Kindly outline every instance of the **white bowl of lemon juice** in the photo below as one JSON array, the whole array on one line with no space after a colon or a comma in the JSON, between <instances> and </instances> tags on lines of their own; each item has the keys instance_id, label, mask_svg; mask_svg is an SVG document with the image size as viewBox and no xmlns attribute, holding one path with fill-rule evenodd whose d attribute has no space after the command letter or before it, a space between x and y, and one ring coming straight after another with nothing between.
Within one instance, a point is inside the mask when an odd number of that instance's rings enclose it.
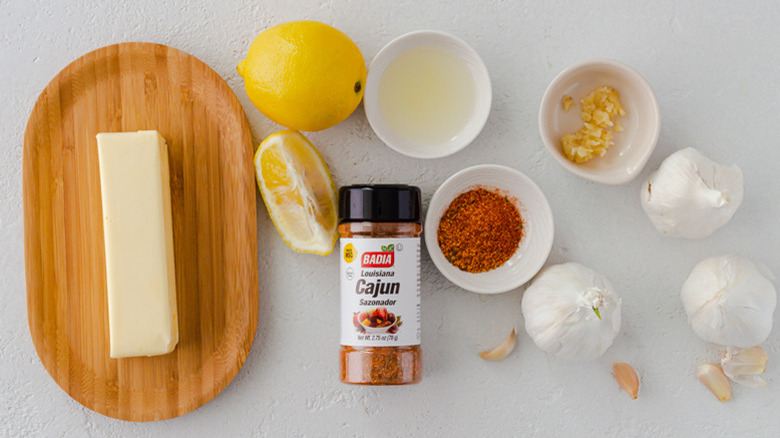
<instances>
[{"instance_id":1,"label":"white bowl of lemon juice","mask_svg":"<svg viewBox=\"0 0 780 438\"><path fill-rule=\"evenodd\" d=\"M400 153L417 158L438 158L452 154L462 149L475 139L483 127L489 114L492 100L492 91L490 78L484 63L474 49L458 38L444 32L424 30L405 34L388 43L376 56L370 64L364 97L364 106L369 123L382 141Z\"/></svg>"}]
</instances>

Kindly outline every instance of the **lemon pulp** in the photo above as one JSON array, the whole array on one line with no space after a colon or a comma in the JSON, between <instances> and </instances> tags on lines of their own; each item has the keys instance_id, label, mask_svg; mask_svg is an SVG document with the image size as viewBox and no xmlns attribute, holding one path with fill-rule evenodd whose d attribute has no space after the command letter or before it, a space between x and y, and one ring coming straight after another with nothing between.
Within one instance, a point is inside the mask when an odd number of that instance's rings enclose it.
<instances>
[{"instance_id":1,"label":"lemon pulp","mask_svg":"<svg viewBox=\"0 0 780 438\"><path fill-rule=\"evenodd\" d=\"M295 251L325 255L331 252L337 237L337 191L325 162L315 148L300 132L293 130L285 130L269 136L262 142L255 155L256 177L260 191L274 225L287 245Z\"/></svg>"}]
</instances>

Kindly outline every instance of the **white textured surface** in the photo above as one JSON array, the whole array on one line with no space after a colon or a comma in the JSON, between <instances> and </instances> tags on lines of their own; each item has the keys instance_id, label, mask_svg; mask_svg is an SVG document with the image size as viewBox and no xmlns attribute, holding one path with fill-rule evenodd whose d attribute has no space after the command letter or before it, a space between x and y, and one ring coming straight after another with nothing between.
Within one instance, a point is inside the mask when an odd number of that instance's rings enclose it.
<instances>
[{"instance_id":1,"label":"white textured surface","mask_svg":"<svg viewBox=\"0 0 780 438\"><path fill-rule=\"evenodd\" d=\"M780 3L768 1L749 5L723 0L688 2L669 1L598 2L599 10L575 2L416 2L190 1L76 2L4 0L0 4L0 83L4 84L0 112L0 326L0 436L48 436L351 435L614 436L778 436L780 432L780 337L777 326L765 346L770 357L767 392L736 386L733 400L722 405L694 378L697 364L718 358L718 350L697 339L688 325L677 293L692 266L705 257L739 250L764 262L780 275L779 178L780 51ZM338 258L295 254L285 247L259 204L260 323L253 350L234 382L209 404L181 418L150 424L131 424L105 418L78 405L59 389L38 361L27 328L24 282L21 169L23 128L38 93L62 67L85 52L110 43L139 40L169 44L200 57L227 80L245 106L256 141L279 129L253 109L235 69L256 33L274 23L305 18L328 22L352 36L368 61L385 43L405 32L427 27L452 32L473 45L490 70L495 92L492 113L482 134L463 152L434 162L406 158L382 145L367 124L362 108L341 125L309 136L329 162L339 184L362 182L406 182L420 185L427 201L442 180L460 168L479 163L503 163L517 168L536 181L548 197L556 218L556 236L550 262L579 261L606 275L623 296L624 325L614 345L599 361L582 365L551 360L521 331L516 352L500 363L483 362L475 353L502 341L513 325L521 329L520 289L498 296L479 296L454 287L436 272L427 256L423 256L423 344L425 371L421 385L395 388L352 387L338 383ZM614 58L637 68L654 87L662 109L662 131L659 144L641 178L625 186L609 187L587 182L561 169L542 147L536 123L538 104L546 85L560 70L577 61L596 57ZM675 240L658 235L640 208L638 193L642 178L670 152L691 145L720 162L740 164L745 174L746 199L730 224L703 241ZM610 370L613 359L634 364L643 382L639 400L631 402L613 381Z\"/></svg>"}]
</instances>

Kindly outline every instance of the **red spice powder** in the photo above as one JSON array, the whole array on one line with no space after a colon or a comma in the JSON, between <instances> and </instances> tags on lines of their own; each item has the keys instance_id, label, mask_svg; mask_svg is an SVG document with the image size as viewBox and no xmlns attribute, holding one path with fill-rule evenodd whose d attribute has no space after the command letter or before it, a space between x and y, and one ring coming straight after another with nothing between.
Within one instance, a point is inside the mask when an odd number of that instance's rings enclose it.
<instances>
[{"instance_id":1,"label":"red spice powder","mask_svg":"<svg viewBox=\"0 0 780 438\"><path fill-rule=\"evenodd\" d=\"M522 219L517 208L509 198L500 194L497 189L476 188L463 193L454 199L441 218L438 228L438 243L444 255L451 264L464 271L474 273L485 272L502 266L517 250L523 231Z\"/></svg>"}]
</instances>

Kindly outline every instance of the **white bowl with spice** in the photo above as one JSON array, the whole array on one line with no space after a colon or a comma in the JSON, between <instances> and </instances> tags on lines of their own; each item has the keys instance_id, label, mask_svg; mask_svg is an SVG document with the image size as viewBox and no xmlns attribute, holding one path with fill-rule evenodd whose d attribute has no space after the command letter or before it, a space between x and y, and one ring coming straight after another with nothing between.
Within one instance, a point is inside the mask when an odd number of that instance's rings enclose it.
<instances>
[{"instance_id":1,"label":"white bowl with spice","mask_svg":"<svg viewBox=\"0 0 780 438\"><path fill-rule=\"evenodd\" d=\"M550 252L553 242L554 228L552 212L544 194L532 180L519 171L505 166L487 164L468 167L451 176L436 190L428 206L424 229L425 244L429 255L437 268L448 280L469 291L487 294L507 292L521 286L533 277L543 266Z\"/></svg>"},{"instance_id":2,"label":"white bowl with spice","mask_svg":"<svg viewBox=\"0 0 780 438\"><path fill-rule=\"evenodd\" d=\"M576 175L602 184L617 185L631 181L640 173L655 148L660 132L660 111L657 99L649 83L634 69L617 61L605 59L595 59L574 64L556 76L546 90L541 102L539 114L539 128L544 145L555 160L563 167ZM593 146L579 148L568 146L569 155L563 150L562 139L569 134L583 133L580 139L594 140L594 131L598 135L609 136L612 144L600 155L601 149L597 145L592 159L582 158L582 151ZM599 126L597 111L608 110L598 106L599 96L597 92L601 87L608 87L616 91L625 114L616 114ZM593 128L587 130L583 116L589 118ZM575 163L574 158L588 161ZM572 148L581 154L571 153Z\"/></svg>"},{"instance_id":3,"label":"white bowl with spice","mask_svg":"<svg viewBox=\"0 0 780 438\"><path fill-rule=\"evenodd\" d=\"M490 112L492 100L491 80L485 65L476 51L464 41L448 33L430 30L423 30L405 34L393 40L380 50L371 63L368 72L364 97L364 106L367 118L372 128L382 141L394 150L411 157L428 159L448 156L464 148L474 140L483 128Z\"/></svg>"}]
</instances>

